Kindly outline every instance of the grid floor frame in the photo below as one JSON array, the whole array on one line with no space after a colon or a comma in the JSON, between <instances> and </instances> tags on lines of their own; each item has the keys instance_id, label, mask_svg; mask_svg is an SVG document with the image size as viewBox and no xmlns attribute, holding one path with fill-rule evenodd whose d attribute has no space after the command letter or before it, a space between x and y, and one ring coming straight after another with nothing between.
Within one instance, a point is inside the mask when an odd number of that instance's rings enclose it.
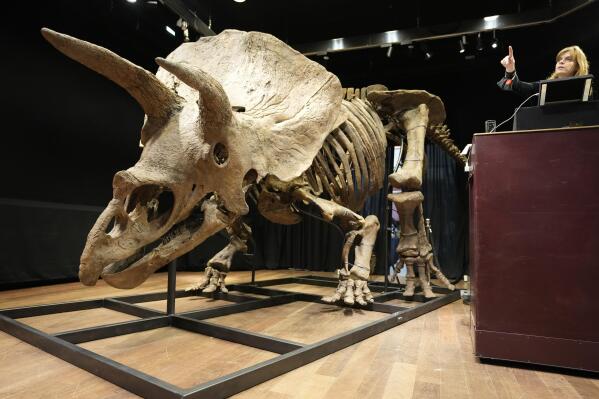
<instances>
[{"instance_id":1,"label":"grid floor frame","mask_svg":"<svg viewBox=\"0 0 599 399\"><path fill-rule=\"evenodd\" d=\"M375 296L374 302L359 309L387 314L382 318L311 344L304 344L267 335L208 322L206 319L299 301L323 303L319 295L273 289L268 287L289 284L302 284L331 287L337 287L337 279L310 275L229 285L228 289L241 294L221 293L199 295L231 302L230 304L207 309L175 313L175 298L198 295L193 292L175 291L176 269L172 263L169 267L167 292L154 293L34 306L0 310L0 330L91 373L140 396L148 398L221 398L230 396L302 366L408 321L459 299L459 292L439 287L432 287L438 297L428 300L421 294L416 294L411 300L418 303L415 307L405 308L384 303L394 299L402 299L403 285L375 282L370 282L369 287ZM218 378L184 389L79 346L80 343L160 328L172 327L276 353L278 356ZM51 334L42 331L19 322L19 318L45 315L97 308L105 308L139 317L135 320ZM142 307L136 303L167 299L166 313ZM256 298L243 294L259 294L267 298Z\"/></svg>"}]
</instances>

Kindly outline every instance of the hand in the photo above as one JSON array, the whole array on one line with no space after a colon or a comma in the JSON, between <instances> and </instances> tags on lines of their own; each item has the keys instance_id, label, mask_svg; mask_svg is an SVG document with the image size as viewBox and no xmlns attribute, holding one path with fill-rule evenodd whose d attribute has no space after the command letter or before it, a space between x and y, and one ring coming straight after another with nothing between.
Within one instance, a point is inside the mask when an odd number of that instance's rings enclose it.
<instances>
[{"instance_id":1,"label":"hand","mask_svg":"<svg viewBox=\"0 0 599 399\"><path fill-rule=\"evenodd\" d=\"M511 46L509 46L509 51L508 55L501 60L501 65L505 68L506 72L511 73L515 71L515 59L513 54L513 50Z\"/></svg>"}]
</instances>

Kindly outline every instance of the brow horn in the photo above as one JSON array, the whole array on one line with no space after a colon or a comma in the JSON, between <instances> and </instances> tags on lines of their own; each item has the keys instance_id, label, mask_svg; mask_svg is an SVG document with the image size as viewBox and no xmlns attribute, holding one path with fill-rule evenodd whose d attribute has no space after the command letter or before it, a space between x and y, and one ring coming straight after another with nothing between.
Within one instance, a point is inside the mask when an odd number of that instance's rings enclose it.
<instances>
[{"instance_id":1,"label":"brow horn","mask_svg":"<svg viewBox=\"0 0 599 399\"><path fill-rule=\"evenodd\" d=\"M164 120L175 110L180 108L181 99L176 93L159 81L155 75L112 52L104 48L82 40L44 28L40 31L45 39L63 54L108 78L123 88L139 103L150 120Z\"/></svg>"}]
</instances>

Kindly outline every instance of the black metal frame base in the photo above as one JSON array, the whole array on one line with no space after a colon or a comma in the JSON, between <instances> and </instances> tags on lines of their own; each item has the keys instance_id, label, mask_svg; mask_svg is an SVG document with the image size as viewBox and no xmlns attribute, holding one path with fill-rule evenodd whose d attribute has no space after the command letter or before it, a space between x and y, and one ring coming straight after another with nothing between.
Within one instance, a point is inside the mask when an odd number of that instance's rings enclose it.
<instances>
[{"instance_id":1,"label":"black metal frame base","mask_svg":"<svg viewBox=\"0 0 599 399\"><path fill-rule=\"evenodd\" d=\"M175 297L193 296L198 294L175 290L175 268L173 264L169 268L168 288L167 292L0 310L0 330L5 332L129 391L146 398L220 398L232 395L316 360L459 299L459 290L454 292L434 286L434 292L442 295L429 300L417 294L411 299L421 303L414 308L404 308L383 303L396 298L404 299L401 293L403 289L401 285L373 282L369 283L369 288L376 294L375 302L367 306L366 310L387 313L385 317L313 344L303 344L261 334L215 324L203 320L216 317L299 301L325 303L316 295L272 289L266 287L292 283L336 287L337 279L313 276L294 277L250 283L230 285L229 290L249 294L258 294L268 296L262 299L243 295L225 294L201 295L232 302L232 304L198 311L174 313ZM80 343L159 328L169 326L273 352L280 355L269 360L193 387L189 389L183 389L78 346ZM15 320L21 318L103 307L136 316L142 319L58 333L51 335ZM161 312L135 305L137 303L167 299L167 313Z\"/></svg>"}]
</instances>

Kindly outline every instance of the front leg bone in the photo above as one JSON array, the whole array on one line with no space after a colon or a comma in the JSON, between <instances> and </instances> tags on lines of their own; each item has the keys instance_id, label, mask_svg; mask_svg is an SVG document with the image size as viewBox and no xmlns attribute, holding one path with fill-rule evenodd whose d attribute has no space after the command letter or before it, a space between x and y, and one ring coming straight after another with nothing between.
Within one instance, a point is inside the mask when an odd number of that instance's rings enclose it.
<instances>
[{"instance_id":1,"label":"front leg bone","mask_svg":"<svg viewBox=\"0 0 599 399\"><path fill-rule=\"evenodd\" d=\"M451 284L442 272L434 265L433 258L433 249L426 235L426 228L424 222L424 216L422 204L420 204L418 210L419 214L418 231L418 247L420 263L425 269L427 276L430 276L431 272L435 272L439 280L448 288L452 290L456 287ZM422 287L426 297L429 298L434 296L430 290L430 285L427 278L427 285Z\"/></svg>"},{"instance_id":2,"label":"front leg bone","mask_svg":"<svg viewBox=\"0 0 599 399\"><path fill-rule=\"evenodd\" d=\"M417 107L404 112L399 115L399 124L402 125L407 134L408 147L403 167L398 172L394 173L389 176L389 181L392 186L404 190L419 190L422 184L422 180L424 159L424 145L429 119L429 109L427 105L422 104Z\"/></svg>"},{"instance_id":3,"label":"front leg bone","mask_svg":"<svg viewBox=\"0 0 599 399\"><path fill-rule=\"evenodd\" d=\"M336 292L333 296L321 298L324 302L331 303L338 301L343 298L344 303L350 306L357 302L359 305L364 306L374 301L373 297L367 285L370 272L370 260L380 225L376 216L370 214L364 221L364 226L359 230L350 232L346 236L346 241L343 252L344 262L347 266L347 256L352 244L357 236L361 238L360 243L355 247L354 254L354 263L348 273L345 268L340 271L340 280Z\"/></svg>"},{"instance_id":4,"label":"front leg bone","mask_svg":"<svg viewBox=\"0 0 599 399\"><path fill-rule=\"evenodd\" d=\"M226 276L231 267L231 265L234 255L238 252L246 253L248 249L247 242L251 234L251 229L239 219L231 225L227 227L227 231L230 237L230 243L208 261L205 271L205 279L200 283L190 287L185 291L200 290L205 293L211 293L219 290L224 293L228 292L225 283Z\"/></svg>"},{"instance_id":5,"label":"front leg bone","mask_svg":"<svg viewBox=\"0 0 599 399\"><path fill-rule=\"evenodd\" d=\"M331 222L335 219L337 219L342 228L346 231L357 230L363 226L364 222L364 218L347 208L332 201L320 198L311 193L307 188L301 188L294 191L293 195L296 200L304 201L316 205L319 209L324 219Z\"/></svg>"}]
</instances>

